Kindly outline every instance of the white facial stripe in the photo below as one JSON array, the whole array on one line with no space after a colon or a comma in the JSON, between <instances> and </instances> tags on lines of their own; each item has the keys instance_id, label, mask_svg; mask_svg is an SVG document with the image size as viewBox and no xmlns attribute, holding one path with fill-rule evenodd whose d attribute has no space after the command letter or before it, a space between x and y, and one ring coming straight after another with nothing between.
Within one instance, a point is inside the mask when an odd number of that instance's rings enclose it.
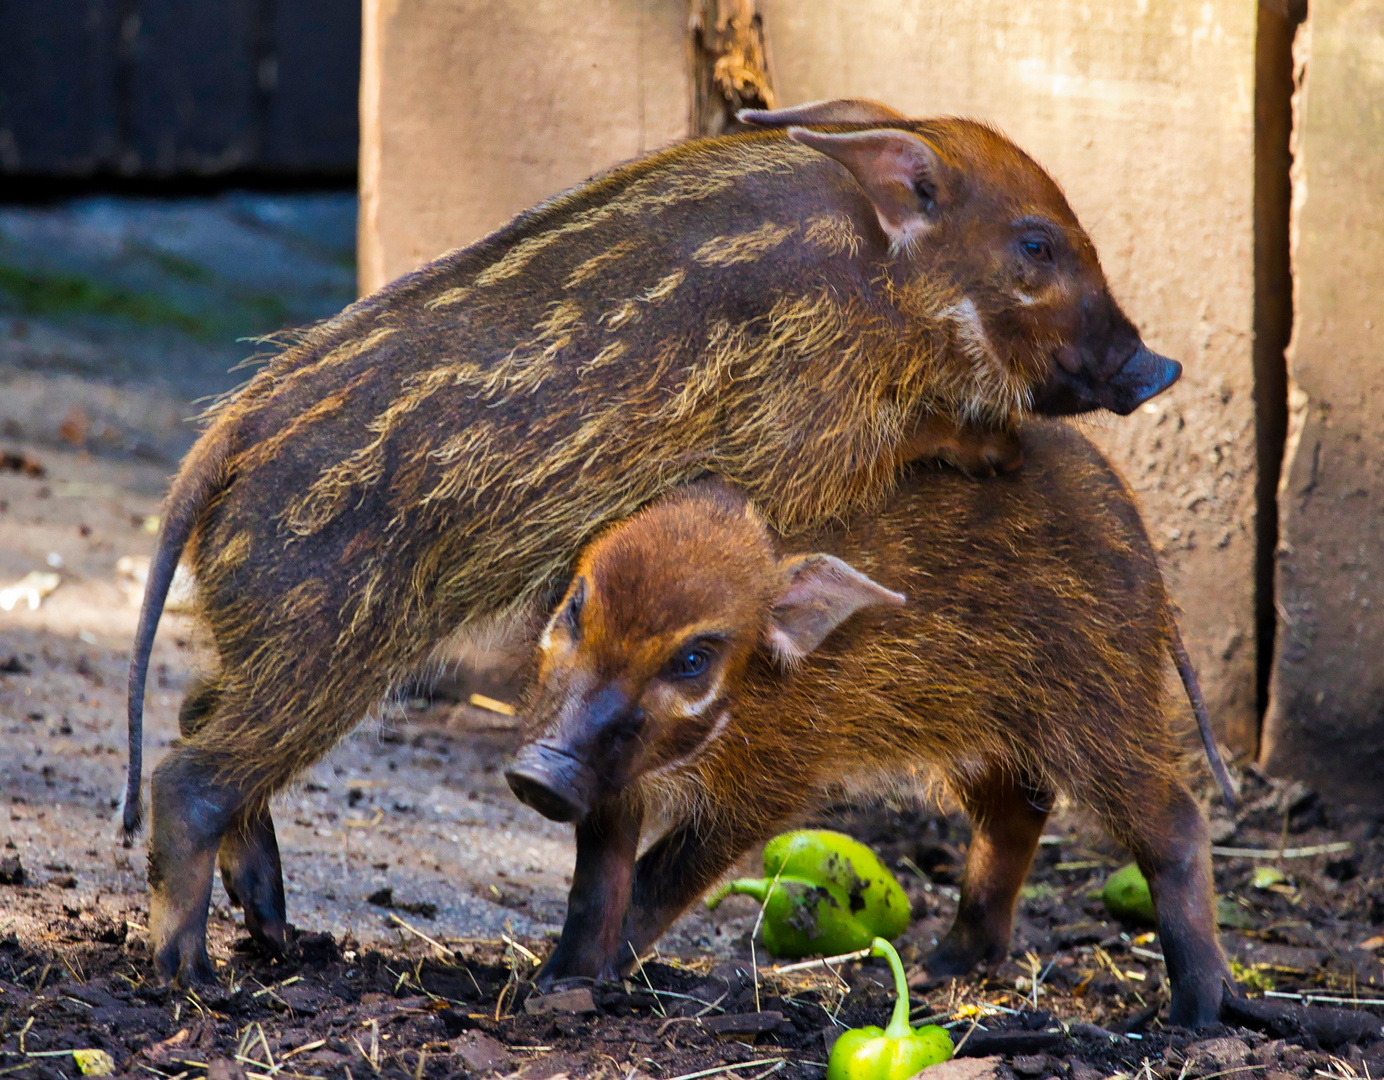
<instances>
[{"instance_id":1,"label":"white facial stripe","mask_svg":"<svg viewBox=\"0 0 1384 1080\"><path fill-rule=\"evenodd\" d=\"M713 702L720 691L722 686L722 679L718 677L708 691L700 698L695 701L682 706L681 714L685 719L699 716L704 709Z\"/></svg>"},{"instance_id":2,"label":"white facial stripe","mask_svg":"<svg viewBox=\"0 0 1384 1080\"><path fill-rule=\"evenodd\" d=\"M973 300L968 297L955 304L951 305L942 312L957 326L959 334L967 343L982 350L988 355L994 357L994 352L989 342L980 317Z\"/></svg>"},{"instance_id":3,"label":"white facial stripe","mask_svg":"<svg viewBox=\"0 0 1384 1080\"><path fill-rule=\"evenodd\" d=\"M1032 306L1038 302L1038 298L1030 295L1018 290L1014 290L1012 294L1022 307Z\"/></svg>"},{"instance_id":4,"label":"white facial stripe","mask_svg":"<svg viewBox=\"0 0 1384 1080\"><path fill-rule=\"evenodd\" d=\"M648 775L653 776L661 775L685 766L696 760L717 739L721 736L730 722L731 716L730 710L726 708L720 713L711 729L692 751L682 757L669 762L651 771Z\"/></svg>"},{"instance_id":5,"label":"white facial stripe","mask_svg":"<svg viewBox=\"0 0 1384 1080\"><path fill-rule=\"evenodd\" d=\"M957 303L950 305L941 312L942 316L950 320L957 328L957 335L964 350L975 359L986 361L1003 371L1003 364L988 340L982 321L974 303L970 298L966 298Z\"/></svg>"}]
</instances>

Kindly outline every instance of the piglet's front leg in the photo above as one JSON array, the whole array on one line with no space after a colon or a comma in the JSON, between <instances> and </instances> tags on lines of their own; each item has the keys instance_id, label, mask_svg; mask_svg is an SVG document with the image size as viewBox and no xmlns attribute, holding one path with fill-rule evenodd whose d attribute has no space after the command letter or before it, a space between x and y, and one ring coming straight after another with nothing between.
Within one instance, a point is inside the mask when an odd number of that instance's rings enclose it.
<instances>
[{"instance_id":1,"label":"piglet's front leg","mask_svg":"<svg viewBox=\"0 0 1384 1080\"><path fill-rule=\"evenodd\" d=\"M610 979L617 977L617 958L623 945L622 930L629 904L643 814L642 807L628 798L598 803L576 827L577 852L567 915L558 944L534 980L544 992L563 980L575 978Z\"/></svg>"},{"instance_id":2,"label":"piglet's front leg","mask_svg":"<svg viewBox=\"0 0 1384 1080\"><path fill-rule=\"evenodd\" d=\"M1015 472L1022 466L1025 457L1016 429L1006 426L989 426L960 422L945 414L935 412L922 420L899 448L899 461L939 461L948 464L973 477L984 477Z\"/></svg>"},{"instance_id":3,"label":"piglet's front leg","mask_svg":"<svg viewBox=\"0 0 1384 1080\"><path fill-rule=\"evenodd\" d=\"M690 905L717 883L745 852L768 839L789 822L800 808L798 801L780 803L764 799L754 812L726 813L708 820L678 822L639 858L623 936L621 964L626 971L635 964L631 949L642 955Z\"/></svg>"}]
</instances>

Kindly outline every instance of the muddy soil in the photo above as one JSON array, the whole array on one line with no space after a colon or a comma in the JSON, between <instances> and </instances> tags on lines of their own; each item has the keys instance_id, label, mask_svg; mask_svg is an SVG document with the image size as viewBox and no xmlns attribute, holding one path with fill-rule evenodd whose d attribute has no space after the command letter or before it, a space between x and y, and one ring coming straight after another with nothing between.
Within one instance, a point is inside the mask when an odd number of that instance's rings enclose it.
<instances>
[{"instance_id":1,"label":"muddy soil","mask_svg":"<svg viewBox=\"0 0 1384 1080\"><path fill-rule=\"evenodd\" d=\"M102 1050L119 1075L201 1078L511 1076L673 1080L706 1070L746 1080L822 1078L829 1044L842 1027L885 1021L890 999L885 968L870 961L779 974L750 938L756 907L744 897L686 915L633 978L556 1000L536 1000L528 980L561 924L572 859L571 830L545 821L510 797L499 771L517 736L512 718L464 703L473 688L503 698L502 680L452 686L457 701L419 699L364 728L274 804L299 952L286 962L258 955L218 884L209 933L221 986L189 995L158 987L148 960L142 851L121 846L112 818L124 764L123 680L137 608L139 558L149 554L163 468L13 443L0 478L0 588L33 571L58 574L59 585L32 611L23 601L0 619L0 1076L76 1078L81 1067L72 1050ZM1208 794L1225 948L1257 1014L1197 1033L1166 1028L1168 992L1156 934L1110 920L1093 892L1124 856L1078 812L1055 814L1022 900L1011 957L967 980L930 980L918 964L954 914L968 831L960 816L911 806L839 807L819 817L876 847L909 893L916 919L898 944L912 974L913 1015L949 1024L965 1058L946 1076L1090 1080L1119 1074L1167 1080L1246 1074L1265 1079L1384 1076L1384 819L1242 769L1242 809L1232 818ZM189 616L171 612L162 623L146 725L150 768L176 734L176 703L207 657ZM1293 994L1317 996L1332 1013L1295 1012Z\"/></svg>"}]
</instances>

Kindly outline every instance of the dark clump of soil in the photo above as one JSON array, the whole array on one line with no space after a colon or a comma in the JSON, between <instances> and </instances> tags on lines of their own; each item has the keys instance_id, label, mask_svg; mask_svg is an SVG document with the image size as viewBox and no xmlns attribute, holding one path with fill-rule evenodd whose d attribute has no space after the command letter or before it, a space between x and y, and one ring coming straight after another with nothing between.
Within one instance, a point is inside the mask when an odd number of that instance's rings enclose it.
<instances>
[{"instance_id":1,"label":"dark clump of soil","mask_svg":"<svg viewBox=\"0 0 1384 1080\"><path fill-rule=\"evenodd\" d=\"M394 952L357 950L326 935L302 935L296 959L274 963L243 947L222 985L185 994L157 985L141 948L130 949L130 923L77 914L52 921L52 951L26 950L12 936L0 943L0 1070L29 1079L77 1075L70 1049L104 1049L119 1073L144 1076L301 1076L421 1078L494 1073L532 1080L554 1076L670 1078L726 1066L734 1076L821 1077L831 1038L845 1027L881 1022L890 1004L883 967L862 963L776 976L745 962L648 961L631 979L538 999L523 977L534 969L525 947L501 942ZM1196 1033L1162 1027L1155 1018L1162 988L1082 976L1078 995L1040 984L1041 1008L1022 997L1004 966L978 979L917 987L914 1018L959 1016L952 1029L963 1054L987 1057L979 1075L1032 1080L1048 1076L1079 1080L1146 1072L1163 1080L1238 1072L1377 1077L1384 1066L1384 1045L1367 1039L1323 1048L1301 1032L1277 1039L1272 1033L1224 1026ZM1124 965L1127 951L1110 943L1102 948ZM1105 1014L1108 1027L1078 1017Z\"/></svg>"},{"instance_id":2,"label":"dark clump of soil","mask_svg":"<svg viewBox=\"0 0 1384 1080\"><path fill-rule=\"evenodd\" d=\"M778 973L742 930L718 951L690 946L683 956L654 956L624 982L577 987L542 998L528 981L552 940L437 939L393 913L428 916L382 888L368 898L401 927L398 947L362 947L351 938L303 932L291 960L265 958L234 926L212 922L212 954L221 957L221 984L187 994L158 985L147 957L146 913L127 901L82 904L50 879L41 887L18 880L0 892L5 911L25 908L40 938L0 937L0 1077L75 1079L80 1069L70 1050L104 1050L117 1074L202 1080L262 1080L267 1077L394 1078L405 1080L491 1074L525 1080L565 1075L600 1080L681 1080L706 1070L742 1080L822 1080L830 1044L844 1028L884 1023L892 1003L891 979L880 962L854 962ZM1168 988L1155 933L1110 920L1094 891L1125 856L1076 815L1056 815L1023 893L1010 958L965 980L930 980L920 962L954 914L969 832L962 818L887 807L833 810L817 822L853 833L896 868L913 904L915 921L898 945L909 968L913 1019L948 1024L962 1054L974 1062L963 1080L1103 1080L1181 1080L1246 1075L1258 1080L1384 1078L1384 827L1369 813L1330 808L1299 785L1286 785L1250 772L1243 774L1241 811L1212 814L1224 941L1247 998L1212 1029L1195 1032L1167 1027Z\"/></svg>"}]
</instances>

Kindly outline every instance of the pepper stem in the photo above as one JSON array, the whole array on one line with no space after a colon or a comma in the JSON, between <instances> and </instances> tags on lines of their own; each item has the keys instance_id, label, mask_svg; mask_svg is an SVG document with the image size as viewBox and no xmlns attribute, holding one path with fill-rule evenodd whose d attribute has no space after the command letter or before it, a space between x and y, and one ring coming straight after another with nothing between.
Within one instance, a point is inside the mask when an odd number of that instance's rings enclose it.
<instances>
[{"instance_id":1,"label":"pepper stem","mask_svg":"<svg viewBox=\"0 0 1384 1080\"><path fill-rule=\"evenodd\" d=\"M871 955L885 958L891 967L894 978L896 994L896 1001L890 1021L884 1032L884 1036L889 1039L899 1039L912 1035L912 1029L909 1023L909 1003L907 982L902 963L898 953L888 941L877 936L872 942Z\"/></svg>"},{"instance_id":2,"label":"pepper stem","mask_svg":"<svg viewBox=\"0 0 1384 1080\"><path fill-rule=\"evenodd\" d=\"M766 879L738 879L721 887L706 898L705 903L709 910L714 910L727 895L735 894L748 895L763 904L768 894L772 882Z\"/></svg>"}]
</instances>

